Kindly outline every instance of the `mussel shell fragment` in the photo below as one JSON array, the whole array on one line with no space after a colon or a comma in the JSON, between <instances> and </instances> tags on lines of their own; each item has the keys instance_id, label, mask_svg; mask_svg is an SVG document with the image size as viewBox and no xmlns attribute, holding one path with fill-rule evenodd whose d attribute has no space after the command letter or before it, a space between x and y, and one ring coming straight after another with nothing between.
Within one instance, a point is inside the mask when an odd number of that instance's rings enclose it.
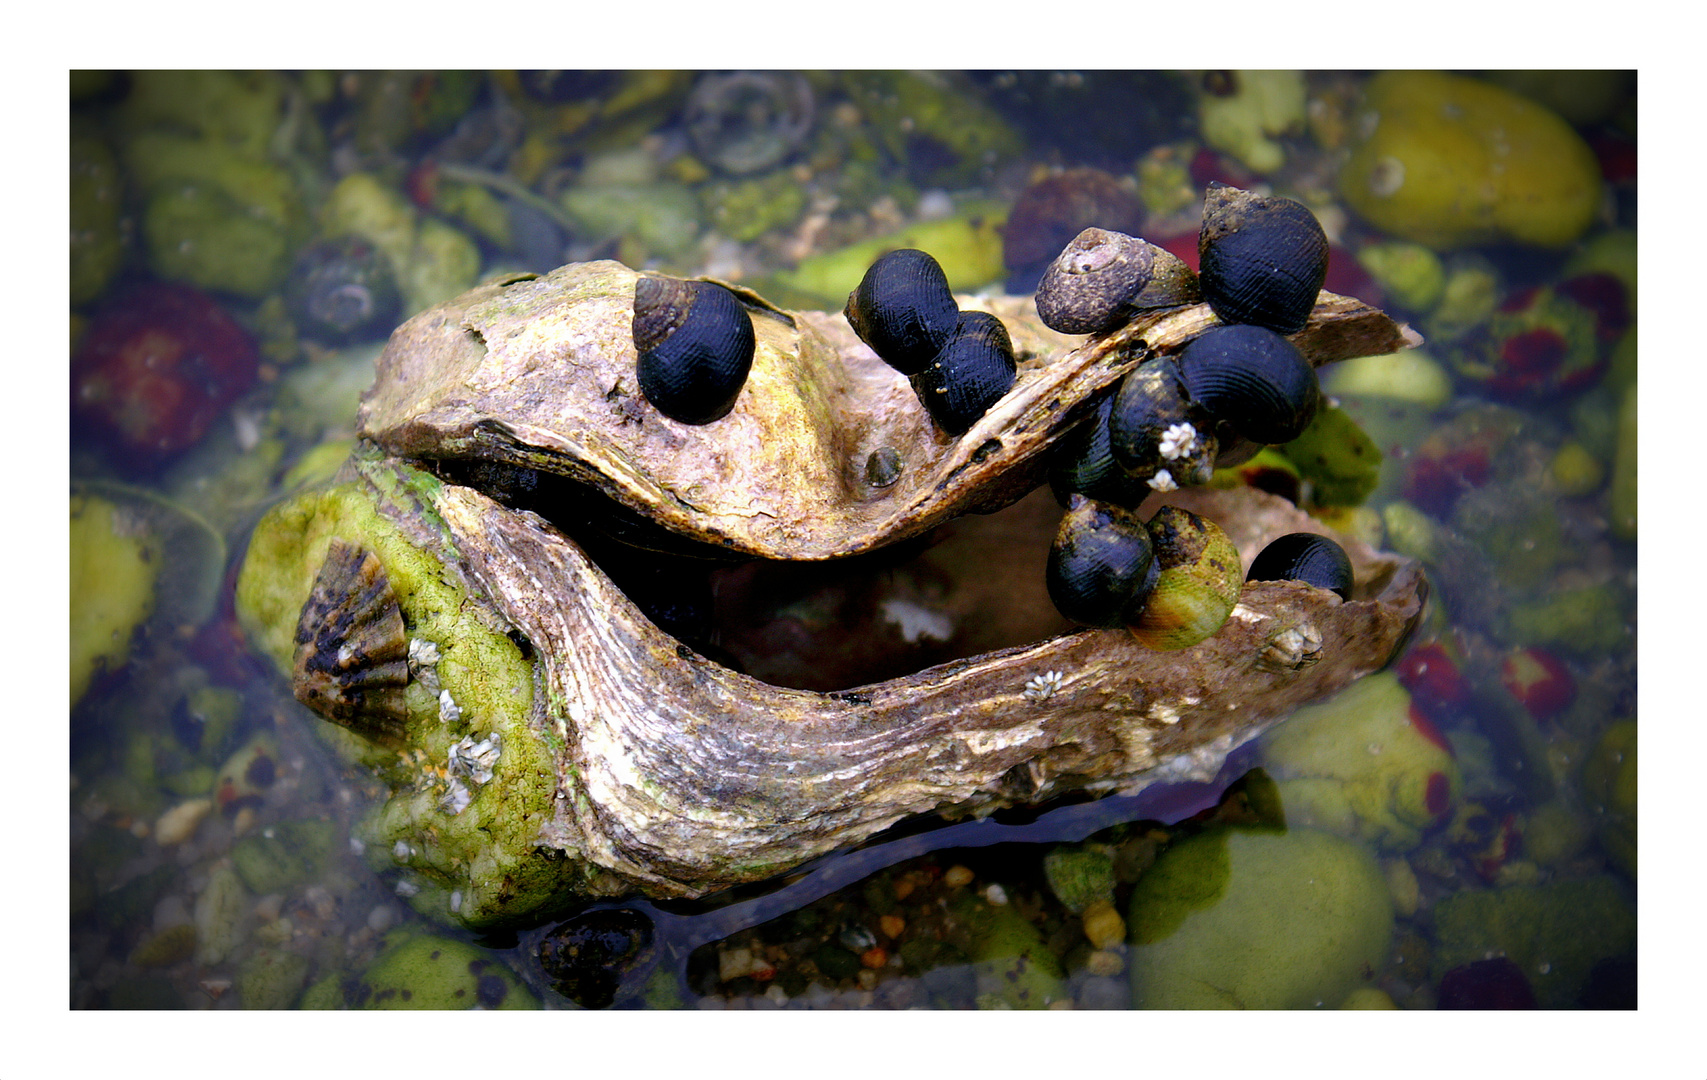
<instances>
[{"instance_id":1,"label":"mussel shell fragment","mask_svg":"<svg viewBox=\"0 0 1707 1080\"><path fill-rule=\"evenodd\" d=\"M1314 416L1320 395L1315 369L1291 342L1265 327L1246 325L1214 326L1188 344L1177 359L1186 391L1195 404L1248 439L1260 444L1279 444L1298 438Z\"/></svg>"},{"instance_id":2,"label":"mussel shell fragment","mask_svg":"<svg viewBox=\"0 0 1707 1080\"><path fill-rule=\"evenodd\" d=\"M1132 635L1143 644L1156 650L1173 650L1195 645L1215 634L1227 620L1242 591L1243 575L1238 551L1224 530L1207 518L1175 506L1163 506L1148 523L1159 574L1142 611L1127 625Z\"/></svg>"},{"instance_id":3,"label":"mussel shell fragment","mask_svg":"<svg viewBox=\"0 0 1707 1080\"><path fill-rule=\"evenodd\" d=\"M856 333L879 357L903 374L912 375L922 371L956 336L960 312L941 266L928 253L915 249L898 249L885 254L870 266L856 289L850 294L843 314Z\"/></svg>"},{"instance_id":4,"label":"mussel shell fragment","mask_svg":"<svg viewBox=\"0 0 1707 1080\"><path fill-rule=\"evenodd\" d=\"M914 388L936 424L948 433L957 435L966 431L1010 390L1015 380L1016 364L1011 338L999 318L985 311L961 312L954 338L913 380Z\"/></svg>"},{"instance_id":5,"label":"mussel shell fragment","mask_svg":"<svg viewBox=\"0 0 1707 1080\"><path fill-rule=\"evenodd\" d=\"M1088 334L1108 332L1127 322L1137 311L1198 302L1200 296L1196 276L1184 262L1166 250L1135 237L1094 227L1082 230L1045 271L1034 296L1039 316L1048 327L1064 333Z\"/></svg>"},{"instance_id":6,"label":"mussel shell fragment","mask_svg":"<svg viewBox=\"0 0 1707 1080\"><path fill-rule=\"evenodd\" d=\"M1136 619L1158 577L1150 534L1144 522L1132 510L1075 495L1052 544L1046 571L1046 585L1052 601L1063 616L1084 625L1110 627L1123 625Z\"/></svg>"},{"instance_id":7,"label":"mussel shell fragment","mask_svg":"<svg viewBox=\"0 0 1707 1080\"><path fill-rule=\"evenodd\" d=\"M397 599L380 559L365 548L334 538L300 615L295 637L293 690L297 698L320 715L375 741L394 742L403 739L408 714L405 693L408 681L408 636Z\"/></svg>"},{"instance_id":8,"label":"mussel shell fragment","mask_svg":"<svg viewBox=\"0 0 1707 1080\"><path fill-rule=\"evenodd\" d=\"M644 275L636 281L632 325L640 389L650 403L667 416L681 423L703 425L722 418L732 410L753 363L756 339L750 316L734 294L716 283Z\"/></svg>"},{"instance_id":9,"label":"mussel shell fragment","mask_svg":"<svg viewBox=\"0 0 1707 1080\"><path fill-rule=\"evenodd\" d=\"M1260 325L1285 334L1296 333L1306 325L1327 275L1329 248L1325 233L1312 212L1301 203L1282 197L1266 197L1218 183L1211 183L1206 193L1199 243L1199 282L1204 298L1223 322Z\"/></svg>"},{"instance_id":10,"label":"mussel shell fragment","mask_svg":"<svg viewBox=\"0 0 1707 1080\"><path fill-rule=\"evenodd\" d=\"M1332 539L1315 533L1297 532L1279 537L1266 546L1252 562L1246 576L1246 581L1270 581L1295 580L1334 592L1343 600L1350 600L1354 579L1351 563L1344 549Z\"/></svg>"},{"instance_id":11,"label":"mussel shell fragment","mask_svg":"<svg viewBox=\"0 0 1707 1080\"><path fill-rule=\"evenodd\" d=\"M1128 373L1115 397L1109 417L1109 448L1116 462L1130 475L1158 491L1206 483L1212 475L1218 447L1212 418L1202 409L1195 406L1173 358L1155 356Z\"/></svg>"}]
</instances>

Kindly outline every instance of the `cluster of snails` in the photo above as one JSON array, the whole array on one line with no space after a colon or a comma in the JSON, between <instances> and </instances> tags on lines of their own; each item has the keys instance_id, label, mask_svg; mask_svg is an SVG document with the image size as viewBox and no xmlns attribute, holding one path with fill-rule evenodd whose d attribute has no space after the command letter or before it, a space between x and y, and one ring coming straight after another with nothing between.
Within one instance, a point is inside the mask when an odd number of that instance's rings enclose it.
<instances>
[{"instance_id":1,"label":"cluster of snails","mask_svg":"<svg viewBox=\"0 0 1707 1080\"><path fill-rule=\"evenodd\" d=\"M982 311L960 312L941 267L930 254L916 249L896 249L885 254L872 264L848 299L843 314L857 334L881 359L909 378L915 392L937 425L950 434L963 434L1014 385L1016 362L1010 336L998 317Z\"/></svg>"},{"instance_id":2,"label":"cluster of snails","mask_svg":"<svg viewBox=\"0 0 1707 1080\"><path fill-rule=\"evenodd\" d=\"M1315 415L1320 390L1313 366L1284 335L1304 329L1326 275L1328 250L1325 234L1312 213L1299 202L1210 184L1199 239L1200 275L1165 250L1138 238L1093 228L1075 238L1042 276L1035 301L1043 323L1063 333L1108 333L1143 310L1206 301L1221 321L1171 356L1153 356L1134 369L1088 421L1055 448L1050 484L1068 509L1052 548L1047 572L1049 593L1062 615L1089 626L1127 626L1140 641L1155 648L1180 648L1212 635L1229 615L1242 587L1238 553L1218 525L1178 508L1164 507L1146 524L1133 511L1148 493L1207 482L1215 468L1244 461L1262 446L1297 439ZM1350 563L1338 544L1313 534L1295 534L1271 544L1252 565L1249 580L1301 579L1350 598Z\"/></svg>"}]
</instances>

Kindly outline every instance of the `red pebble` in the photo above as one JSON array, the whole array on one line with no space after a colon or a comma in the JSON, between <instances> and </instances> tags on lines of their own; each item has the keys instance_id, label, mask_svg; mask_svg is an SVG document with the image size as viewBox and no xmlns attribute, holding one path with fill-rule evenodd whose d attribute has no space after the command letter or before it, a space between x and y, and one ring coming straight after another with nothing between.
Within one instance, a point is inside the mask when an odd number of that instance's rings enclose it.
<instances>
[{"instance_id":1,"label":"red pebble","mask_svg":"<svg viewBox=\"0 0 1707 1080\"><path fill-rule=\"evenodd\" d=\"M1414 702L1432 715L1437 715L1450 707L1463 705L1469 698L1469 688L1456 663L1441 643L1432 642L1411 648L1397 665L1396 671L1401 682L1412 695Z\"/></svg>"},{"instance_id":2,"label":"red pebble","mask_svg":"<svg viewBox=\"0 0 1707 1080\"><path fill-rule=\"evenodd\" d=\"M1420 453L1412 459L1407 478L1405 497L1424 510L1441 518L1448 516L1459 497L1467 491L1485 483L1491 473L1491 463L1487 447L1479 445L1470 445L1438 454Z\"/></svg>"},{"instance_id":3,"label":"red pebble","mask_svg":"<svg viewBox=\"0 0 1707 1080\"><path fill-rule=\"evenodd\" d=\"M1614 341L1630 326L1631 318L1627 290L1622 280L1608 272L1592 272L1570 278L1556 286L1556 292L1593 312L1597 321L1597 337L1604 342Z\"/></svg>"},{"instance_id":4,"label":"red pebble","mask_svg":"<svg viewBox=\"0 0 1707 1080\"><path fill-rule=\"evenodd\" d=\"M1454 752L1450 743L1416 703L1412 702L1408 707L1408 718L1419 734L1445 751L1451 756Z\"/></svg>"},{"instance_id":5,"label":"red pebble","mask_svg":"<svg viewBox=\"0 0 1707 1080\"><path fill-rule=\"evenodd\" d=\"M1536 720L1550 719L1565 709L1574 699L1576 691L1575 680L1561 661L1545 650L1530 647L1516 650L1506 656L1502 664L1501 681L1506 688Z\"/></svg>"},{"instance_id":6,"label":"red pebble","mask_svg":"<svg viewBox=\"0 0 1707 1080\"><path fill-rule=\"evenodd\" d=\"M181 452L198 442L234 399L253 384L258 374L258 353L247 332L210 297L191 287L174 284L149 284L129 290L97 316L71 361L71 405L75 422L119 451L121 463L141 471Z\"/></svg>"},{"instance_id":7,"label":"red pebble","mask_svg":"<svg viewBox=\"0 0 1707 1080\"><path fill-rule=\"evenodd\" d=\"M1435 772L1430 774L1425 791L1425 804L1430 814L1437 818L1444 816L1450 808L1451 787L1449 778L1443 773Z\"/></svg>"}]
</instances>

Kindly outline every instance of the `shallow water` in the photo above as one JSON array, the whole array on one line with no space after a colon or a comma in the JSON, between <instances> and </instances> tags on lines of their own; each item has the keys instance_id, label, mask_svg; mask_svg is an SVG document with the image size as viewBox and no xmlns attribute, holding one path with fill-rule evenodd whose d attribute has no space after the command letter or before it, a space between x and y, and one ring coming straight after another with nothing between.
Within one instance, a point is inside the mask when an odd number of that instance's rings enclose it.
<instances>
[{"instance_id":1,"label":"shallow water","mask_svg":"<svg viewBox=\"0 0 1707 1080\"><path fill-rule=\"evenodd\" d=\"M1195 235L1197 201L1168 201L1161 176L1266 184L1312 203L1336 243L1330 283L1421 327L1451 387L1443 402L1421 405L1328 386L1386 455L1372 492L1336 523L1428 563L1436 602L1399 665L1420 730L1450 744L1460 779L1436 821L1384 828L1401 793L1325 792L1331 752L1282 755L1267 737L1236 752L1216 782L904 831L713 904L600 903L637 913L645 948L577 990L585 1004L659 1008L969 1008L998 1005L982 928L1005 925L1043 996L1005 1004L1124 1009L1134 1003L1132 925L1104 943L1046 868L1088 853L1109 871L1111 909L1128 922L1147 870L1189 839L1240 826L1340 831L1379 869L1394 916L1392 938L1358 981L1363 1001L1431 1007L1634 1007L1635 544L1618 523L1620 397L1634 385L1634 322L1599 341L1592 313L1561 316L1566 346L1595 359L1593 375L1560 391L1494 399L1457 358L1477 339L1355 269L1355 254L1389 237L1345 208L1334 187L1349 136L1321 118L1281 138L1286 164L1263 172L1203 147L1196 82L1175 76L960 76L885 87L880 75L755 78L583 74L549 81L298 75L170 84L125 75L73 85L74 184L80 162L101 182L116 254L73 281L74 356L131 288L163 280L193 281L260 346L253 376L197 368L192 386L235 388L205 419L132 373L117 398L145 403L161 439L206 426L157 456L100 420L76 422L71 449L73 496L100 496L123 510L115 533L155 537L159 596L123 660L99 670L71 711L71 1006L78 1009L332 1007L375 1003L363 974L378 955L419 933L469 941L506 976L480 985L478 1004L573 1006L537 953L558 924L476 940L411 908L410 881L362 843L360 821L385 795L378 780L342 762L278 674L244 647L229 598L249 530L314 446L351 435L355 400L383 337L423 297L452 294L490 274L600 257L741 281L786 307L830 307L799 264L867 237L1011 206L1049 166L1098 167L1154 198L1142 228L1157 242ZM879 564L856 586L803 575L778 609L718 606L716 647L771 682L844 687L1065 629L1036 595L1007 625L972 619L948 640L914 637L848 656L836 641L885 631L884 589L938 600L968 533L1055 511L1045 490L1002 515L950 528L905 572ZM416 216L462 235L435 279L405 281L394 315L332 341L291 297L289 265L316 237L338 179L368 173ZM1593 224L1561 251L1492 243L1448 254L1447 268L1481 273L1487 305L1462 304L1485 330L1493 303L1576 276L1608 239L1635 229L1633 85L1609 80L1605 105L1575 121L1607 181ZM1314 73L1309 98L1350 126L1363 77ZM967 142L902 118L894 101L964 110ZM1026 289L1026 273L997 249L985 289ZM160 333L218 317L155 306ZM218 141L255 146L245 165L204 160ZM1116 125L1103 107L1143 95L1143 121ZM716 571L725 598L750 585L740 567ZM1256 481L1309 499L1279 468ZM99 576L72 613L115 590ZM1587 906L1596 918L1577 934L1564 913ZM778 638L782 617L823 636ZM1446 974L1502 951L1511 963ZM767 107L706 104L741 92ZM989 266L988 243L954 265ZM277 270L245 278L277 245Z\"/></svg>"}]
</instances>

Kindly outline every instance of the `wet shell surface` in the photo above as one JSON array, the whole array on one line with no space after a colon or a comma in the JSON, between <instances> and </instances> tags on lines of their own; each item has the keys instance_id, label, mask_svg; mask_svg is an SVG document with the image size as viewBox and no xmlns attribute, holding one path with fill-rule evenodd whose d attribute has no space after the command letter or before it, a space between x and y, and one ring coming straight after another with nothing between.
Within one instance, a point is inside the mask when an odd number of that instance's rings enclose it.
<instances>
[{"instance_id":1,"label":"wet shell surface","mask_svg":"<svg viewBox=\"0 0 1707 1080\"><path fill-rule=\"evenodd\" d=\"M843 314L856 333L886 362L905 375L920 373L949 343L957 332L960 312L940 264L928 253L915 249L898 249L884 254L870 266L859 285L850 295Z\"/></svg>"},{"instance_id":2,"label":"wet shell surface","mask_svg":"<svg viewBox=\"0 0 1707 1080\"><path fill-rule=\"evenodd\" d=\"M647 401L668 417L682 423L700 425L718 420L730 413L751 369L756 341L751 320L742 304L728 289L714 283L648 275L636 280L631 324L639 386Z\"/></svg>"},{"instance_id":3,"label":"wet shell surface","mask_svg":"<svg viewBox=\"0 0 1707 1080\"><path fill-rule=\"evenodd\" d=\"M1199 242L1199 281L1204 297L1223 322L1260 325L1287 335L1303 329L1315 306L1328 270L1329 249L1325 233L1312 212L1301 203L1282 197L1266 197L1223 184L1211 183L1206 193Z\"/></svg>"},{"instance_id":4,"label":"wet shell surface","mask_svg":"<svg viewBox=\"0 0 1707 1080\"><path fill-rule=\"evenodd\" d=\"M1247 581L1268 581L1295 580L1333 592L1343 600L1349 599L1354 582L1354 576L1350 560L1343 548L1332 539L1315 533L1297 532L1279 537L1264 548L1252 562L1246 576Z\"/></svg>"},{"instance_id":5,"label":"wet shell surface","mask_svg":"<svg viewBox=\"0 0 1707 1080\"><path fill-rule=\"evenodd\" d=\"M1316 371L1289 340L1260 326L1234 325L1213 328L1189 343L1177 359L1185 390L1196 405L1256 444L1280 444L1299 437L1314 416L1320 395Z\"/></svg>"},{"instance_id":6,"label":"wet shell surface","mask_svg":"<svg viewBox=\"0 0 1707 1080\"><path fill-rule=\"evenodd\" d=\"M296 630L293 683L296 698L321 715L368 738L383 742L400 740L408 714L404 694L408 681L408 638L398 601L380 560L367 549L333 538L303 610Z\"/></svg>"},{"instance_id":7,"label":"wet shell surface","mask_svg":"<svg viewBox=\"0 0 1707 1080\"><path fill-rule=\"evenodd\" d=\"M1055 444L1051 454L1049 482L1058 503L1064 508L1069 507L1073 493L1133 509L1152 493L1152 488L1142 480L1126 472L1117 462L1110 448L1109 420L1116 398L1111 395L1102 399L1093 418L1087 420Z\"/></svg>"},{"instance_id":8,"label":"wet shell surface","mask_svg":"<svg viewBox=\"0 0 1707 1080\"><path fill-rule=\"evenodd\" d=\"M1218 446L1212 416L1193 404L1176 363L1169 357L1154 357L1141 364L1123 380L1109 416L1109 449L1122 469L1154 490L1166 491L1207 482L1212 474Z\"/></svg>"},{"instance_id":9,"label":"wet shell surface","mask_svg":"<svg viewBox=\"0 0 1707 1080\"><path fill-rule=\"evenodd\" d=\"M1159 574L1142 612L1127 626L1134 638L1149 648L1166 651L1190 647L1210 638L1225 624L1242 591L1243 576L1239 553L1226 532L1211 519L1174 506L1163 506L1148 522Z\"/></svg>"},{"instance_id":10,"label":"wet shell surface","mask_svg":"<svg viewBox=\"0 0 1707 1080\"><path fill-rule=\"evenodd\" d=\"M1034 296L1038 315L1048 327L1069 334L1103 333L1121 326L1140 310L1194 303L1201 299L1195 275L1183 261L1160 247L1135 237L1094 227L1083 230L1046 269Z\"/></svg>"},{"instance_id":11,"label":"wet shell surface","mask_svg":"<svg viewBox=\"0 0 1707 1080\"><path fill-rule=\"evenodd\" d=\"M757 336L753 366L731 412L714 425L688 426L666 421L639 393L630 323L638 274L616 262L567 265L544 276L521 275L487 284L416 316L393 333L358 412L357 433L398 457L495 465L562 476L591 488L635 517L684 540L766 558L823 559L869 551L917 535L963 513L1005 506L1046 480L1049 448L1092 414L1095 402L1152 352L1172 352L1217 322L1207 304L1142 313L1118 331L1086 341L1041 326L1029 297L959 298L965 308L999 316L1013 343L1017 370L1013 388L957 438L935 425L907 380L860 341L840 313L782 312L736 286ZM1356 299L1327 295L1295 342L1313 363L1394 352L1421 339Z\"/></svg>"},{"instance_id":12,"label":"wet shell surface","mask_svg":"<svg viewBox=\"0 0 1707 1080\"><path fill-rule=\"evenodd\" d=\"M1132 621L1138 616L1158 576L1150 534L1144 521L1131 510L1075 495L1053 543L1046 569L1047 590L1058 611L1069 620L1088 626L1117 627Z\"/></svg>"},{"instance_id":13,"label":"wet shell surface","mask_svg":"<svg viewBox=\"0 0 1707 1080\"><path fill-rule=\"evenodd\" d=\"M938 426L954 436L965 432L1009 391L1015 380L1016 363L1011 338L999 318L985 311L962 312L953 340L912 380L922 402Z\"/></svg>"}]
</instances>

